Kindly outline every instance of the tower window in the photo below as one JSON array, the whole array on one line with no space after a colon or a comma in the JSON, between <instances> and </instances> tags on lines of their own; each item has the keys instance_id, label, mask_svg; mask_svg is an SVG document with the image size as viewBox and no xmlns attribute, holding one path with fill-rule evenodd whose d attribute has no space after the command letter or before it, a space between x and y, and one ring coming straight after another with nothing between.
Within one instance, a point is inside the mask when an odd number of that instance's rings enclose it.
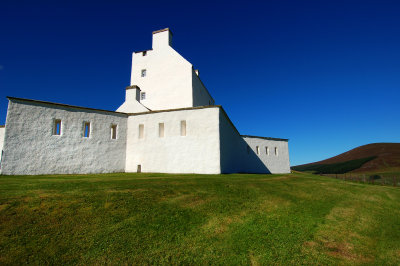
<instances>
[{"instance_id":1,"label":"tower window","mask_svg":"<svg viewBox=\"0 0 400 266\"><path fill-rule=\"evenodd\" d=\"M141 100L147 99L146 98L146 93L145 92L141 92Z\"/></svg>"},{"instance_id":2,"label":"tower window","mask_svg":"<svg viewBox=\"0 0 400 266\"><path fill-rule=\"evenodd\" d=\"M266 155L269 155L269 147L265 147Z\"/></svg>"},{"instance_id":3,"label":"tower window","mask_svg":"<svg viewBox=\"0 0 400 266\"><path fill-rule=\"evenodd\" d=\"M146 75L146 69L142 69L141 72L141 77L145 77Z\"/></svg>"},{"instance_id":4,"label":"tower window","mask_svg":"<svg viewBox=\"0 0 400 266\"><path fill-rule=\"evenodd\" d=\"M53 131L53 135L61 135L61 121L60 119L56 119L54 120Z\"/></svg>"},{"instance_id":5,"label":"tower window","mask_svg":"<svg viewBox=\"0 0 400 266\"><path fill-rule=\"evenodd\" d=\"M144 56L148 55L147 54L147 51L143 51L142 54Z\"/></svg>"},{"instance_id":6,"label":"tower window","mask_svg":"<svg viewBox=\"0 0 400 266\"><path fill-rule=\"evenodd\" d=\"M275 147L275 154L277 157L278 153L278 149L279 148Z\"/></svg>"},{"instance_id":7,"label":"tower window","mask_svg":"<svg viewBox=\"0 0 400 266\"><path fill-rule=\"evenodd\" d=\"M139 124L139 139L143 139L144 137L144 125L143 124Z\"/></svg>"},{"instance_id":8,"label":"tower window","mask_svg":"<svg viewBox=\"0 0 400 266\"><path fill-rule=\"evenodd\" d=\"M182 120L181 123L181 136L186 136L186 120Z\"/></svg>"},{"instance_id":9,"label":"tower window","mask_svg":"<svg viewBox=\"0 0 400 266\"><path fill-rule=\"evenodd\" d=\"M90 133L91 129L90 126L90 122L84 122L84 136L85 138L89 138L90 137Z\"/></svg>"},{"instance_id":10,"label":"tower window","mask_svg":"<svg viewBox=\"0 0 400 266\"><path fill-rule=\"evenodd\" d=\"M159 137L164 137L164 123L159 123Z\"/></svg>"},{"instance_id":11,"label":"tower window","mask_svg":"<svg viewBox=\"0 0 400 266\"><path fill-rule=\"evenodd\" d=\"M111 139L117 139L117 125L113 124L112 126L111 124Z\"/></svg>"},{"instance_id":12,"label":"tower window","mask_svg":"<svg viewBox=\"0 0 400 266\"><path fill-rule=\"evenodd\" d=\"M256 151L257 155L260 155L260 150L259 146L256 146Z\"/></svg>"}]
</instances>

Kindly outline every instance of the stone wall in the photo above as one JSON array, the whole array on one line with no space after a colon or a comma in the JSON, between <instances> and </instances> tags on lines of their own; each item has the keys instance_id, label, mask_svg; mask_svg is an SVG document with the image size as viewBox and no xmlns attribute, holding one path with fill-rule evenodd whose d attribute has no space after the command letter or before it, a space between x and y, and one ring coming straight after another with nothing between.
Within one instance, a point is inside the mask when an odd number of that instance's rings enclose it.
<instances>
[{"instance_id":1,"label":"stone wall","mask_svg":"<svg viewBox=\"0 0 400 266\"><path fill-rule=\"evenodd\" d=\"M14 98L10 98L7 117L2 168L2 174L19 175L97 173L124 172L125 165L127 119L126 114L74 107ZM54 135L55 118L61 120L61 135ZM88 138L84 138L84 122L90 122L90 134ZM111 139L111 125L117 125L117 139Z\"/></svg>"},{"instance_id":2,"label":"stone wall","mask_svg":"<svg viewBox=\"0 0 400 266\"><path fill-rule=\"evenodd\" d=\"M183 173L220 174L219 133L218 119L219 107L206 107L208 108L187 109L171 111L153 112L147 114L131 115L128 119L126 172L137 172L139 164L142 172ZM186 136L181 136L181 121L185 121L186 125ZM161 122L164 126L164 133L163 137L159 137L159 125ZM139 138L139 125L144 125L143 138Z\"/></svg>"}]
</instances>

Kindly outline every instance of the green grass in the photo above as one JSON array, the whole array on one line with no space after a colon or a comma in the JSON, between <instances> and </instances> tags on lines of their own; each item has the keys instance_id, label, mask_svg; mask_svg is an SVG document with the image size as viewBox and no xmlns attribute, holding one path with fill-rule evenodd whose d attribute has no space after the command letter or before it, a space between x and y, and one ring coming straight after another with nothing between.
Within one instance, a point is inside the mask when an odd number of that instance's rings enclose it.
<instances>
[{"instance_id":1,"label":"green grass","mask_svg":"<svg viewBox=\"0 0 400 266\"><path fill-rule=\"evenodd\" d=\"M378 264L400 264L400 188L360 184L306 174L270 175L174 175L152 174L108 174L103 175L51 176L0 176L0 264L192 264Z\"/></svg>"}]
</instances>

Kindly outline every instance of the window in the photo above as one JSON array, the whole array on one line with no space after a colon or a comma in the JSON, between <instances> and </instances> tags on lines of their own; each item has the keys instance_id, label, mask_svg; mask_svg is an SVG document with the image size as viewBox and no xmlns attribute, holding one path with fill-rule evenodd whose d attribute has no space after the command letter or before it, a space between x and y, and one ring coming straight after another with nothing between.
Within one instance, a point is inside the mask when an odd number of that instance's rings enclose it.
<instances>
[{"instance_id":1,"label":"window","mask_svg":"<svg viewBox=\"0 0 400 266\"><path fill-rule=\"evenodd\" d=\"M139 139L145 138L144 137L144 125L143 124L139 124Z\"/></svg>"},{"instance_id":2,"label":"window","mask_svg":"<svg viewBox=\"0 0 400 266\"><path fill-rule=\"evenodd\" d=\"M181 136L186 136L186 120L182 120L181 123Z\"/></svg>"},{"instance_id":3,"label":"window","mask_svg":"<svg viewBox=\"0 0 400 266\"><path fill-rule=\"evenodd\" d=\"M141 92L141 100L147 99L146 98L146 93L145 92Z\"/></svg>"},{"instance_id":4,"label":"window","mask_svg":"<svg viewBox=\"0 0 400 266\"><path fill-rule=\"evenodd\" d=\"M53 135L61 135L61 121L60 119L56 119L54 120L53 131Z\"/></svg>"},{"instance_id":5,"label":"window","mask_svg":"<svg viewBox=\"0 0 400 266\"><path fill-rule=\"evenodd\" d=\"M256 149L257 155L260 155L260 150L259 146L256 146Z\"/></svg>"},{"instance_id":6,"label":"window","mask_svg":"<svg viewBox=\"0 0 400 266\"><path fill-rule=\"evenodd\" d=\"M269 155L269 147L265 147L266 156L267 155Z\"/></svg>"},{"instance_id":7,"label":"window","mask_svg":"<svg viewBox=\"0 0 400 266\"><path fill-rule=\"evenodd\" d=\"M147 51L143 51L142 54L142 56L146 56L147 55Z\"/></svg>"},{"instance_id":8,"label":"window","mask_svg":"<svg viewBox=\"0 0 400 266\"><path fill-rule=\"evenodd\" d=\"M159 123L159 137L164 137L164 123Z\"/></svg>"},{"instance_id":9,"label":"window","mask_svg":"<svg viewBox=\"0 0 400 266\"><path fill-rule=\"evenodd\" d=\"M91 130L90 126L90 122L84 122L84 136L85 138L89 138L90 136L90 128Z\"/></svg>"},{"instance_id":10,"label":"window","mask_svg":"<svg viewBox=\"0 0 400 266\"><path fill-rule=\"evenodd\" d=\"M111 126L111 139L117 139L117 125L113 124Z\"/></svg>"},{"instance_id":11,"label":"window","mask_svg":"<svg viewBox=\"0 0 400 266\"><path fill-rule=\"evenodd\" d=\"M275 154L277 157L278 153L278 149L279 148L275 147Z\"/></svg>"},{"instance_id":12,"label":"window","mask_svg":"<svg viewBox=\"0 0 400 266\"><path fill-rule=\"evenodd\" d=\"M142 69L144 70L141 70L141 77L145 77L146 75L146 69Z\"/></svg>"}]
</instances>

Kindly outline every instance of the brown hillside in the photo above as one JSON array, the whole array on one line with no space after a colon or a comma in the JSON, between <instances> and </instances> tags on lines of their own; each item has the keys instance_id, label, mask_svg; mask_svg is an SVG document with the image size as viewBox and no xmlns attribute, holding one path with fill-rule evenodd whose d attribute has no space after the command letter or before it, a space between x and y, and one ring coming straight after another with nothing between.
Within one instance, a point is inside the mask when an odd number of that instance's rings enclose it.
<instances>
[{"instance_id":1,"label":"brown hillside","mask_svg":"<svg viewBox=\"0 0 400 266\"><path fill-rule=\"evenodd\" d=\"M376 158L366 163L359 168L351 172L370 172L392 168L400 168L400 143L372 143L374 144L369 144L358 147L351 150L328 159L304 165L326 164L330 164L344 162L352 160L376 156Z\"/></svg>"}]
</instances>

